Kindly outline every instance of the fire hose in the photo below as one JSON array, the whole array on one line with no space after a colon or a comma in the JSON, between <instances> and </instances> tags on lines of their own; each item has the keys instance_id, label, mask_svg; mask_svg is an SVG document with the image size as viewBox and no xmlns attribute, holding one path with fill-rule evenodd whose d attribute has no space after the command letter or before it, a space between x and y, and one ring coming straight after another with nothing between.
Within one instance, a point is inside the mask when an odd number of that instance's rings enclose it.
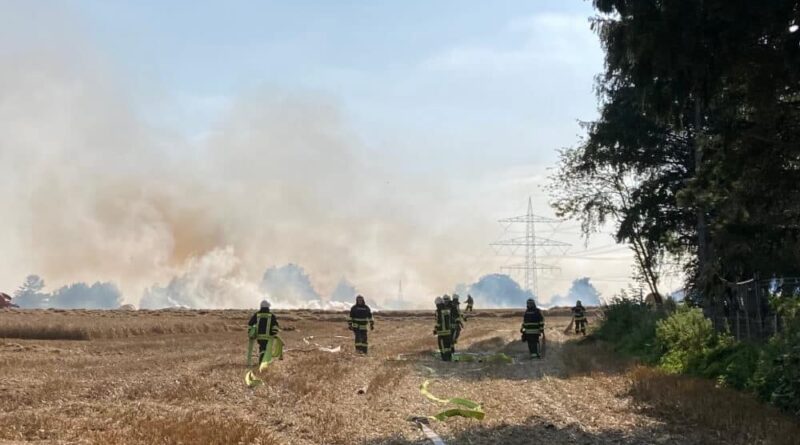
<instances>
[{"instance_id":1,"label":"fire hose","mask_svg":"<svg viewBox=\"0 0 800 445\"><path fill-rule=\"evenodd\" d=\"M261 356L258 368L258 372L264 372L275 358L282 359L283 355L283 340L278 336L272 336L267 341L267 345L265 351ZM263 384L263 380L258 377L252 370L248 370L244 377L246 385L252 388ZM257 338L251 337L248 342L247 363L248 367L252 366L252 359L254 344Z\"/></svg>"},{"instance_id":2,"label":"fire hose","mask_svg":"<svg viewBox=\"0 0 800 445\"><path fill-rule=\"evenodd\" d=\"M436 396L428 391L429 380L425 380L420 387L420 393L430 400L437 403L447 405L456 405L457 407L450 408L440 412L432 416L417 416L410 419L419 427L427 439L434 445L445 445L445 442L430 428L429 424L431 420L443 421L451 417L457 416L471 418L478 420L482 420L485 415L480 404L468 399L458 398L443 399Z\"/></svg>"},{"instance_id":3,"label":"fire hose","mask_svg":"<svg viewBox=\"0 0 800 445\"><path fill-rule=\"evenodd\" d=\"M429 419L443 421L451 417L457 416L471 418L478 420L482 420L485 415L480 404L468 399L460 398L441 399L432 394L428 390L428 386L430 382L426 379L420 387L420 393L430 400L445 405L456 405L457 407L450 408L440 412L433 416L430 416Z\"/></svg>"}]
</instances>

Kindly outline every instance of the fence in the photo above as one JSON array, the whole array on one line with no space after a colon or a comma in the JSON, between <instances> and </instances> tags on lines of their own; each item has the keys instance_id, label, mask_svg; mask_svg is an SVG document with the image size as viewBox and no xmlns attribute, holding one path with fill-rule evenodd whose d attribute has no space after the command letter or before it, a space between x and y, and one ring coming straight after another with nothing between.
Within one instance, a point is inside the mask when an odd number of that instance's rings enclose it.
<instances>
[{"instance_id":1,"label":"fence","mask_svg":"<svg viewBox=\"0 0 800 445\"><path fill-rule=\"evenodd\" d=\"M782 329L782 321L779 315L775 312L770 304L770 298L797 298L800 294L800 276L789 278L777 278L760 280L752 279L736 283L726 283L726 289L723 297L704 308L705 315L711 319L716 330L729 332L738 340L760 341L770 337Z\"/></svg>"}]
</instances>

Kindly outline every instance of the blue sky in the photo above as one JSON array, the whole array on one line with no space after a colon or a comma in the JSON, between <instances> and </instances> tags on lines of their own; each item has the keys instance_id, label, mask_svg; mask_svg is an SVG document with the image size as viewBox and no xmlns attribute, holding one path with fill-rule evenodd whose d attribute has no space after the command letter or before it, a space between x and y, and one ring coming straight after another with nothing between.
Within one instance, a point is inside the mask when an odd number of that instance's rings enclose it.
<instances>
[{"instance_id":1,"label":"blue sky","mask_svg":"<svg viewBox=\"0 0 800 445\"><path fill-rule=\"evenodd\" d=\"M18 168L0 180L0 203L12 215L0 236L0 275L0 288L10 288L30 273L41 273L54 285L102 279L119 283L127 301L136 302L143 289L174 277L214 270L219 279L183 280L210 288L256 282L266 268L291 263L303 265L322 296L344 278L362 291L391 298L401 279L408 295L432 295L472 282L514 260L494 255L488 245L504 234L496 220L523 212L531 195L536 213L552 216L543 187L557 160L557 149L576 144L581 134L579 123L597 117L594 77L602 70L603 52L589 25L590 1L329 1L255 2L251 1L73 1L47 2L0 2L0 161ZM574 278L590 275L606 296L625 286L631 260L624 247L598 249L614 257L599 262L584 258L551 258L563 267L559 275L542 278L543 294L565 293ZM573 222L555 235L573 244L576 257L586 248ZM608 234L600 234L587 245L591 249L610 244Z\"/></svg>"},{"instance_id":2,"label":"blue sky","mask_svg":"<svg viewBox=\"0 0 800 445\"><path fill-rule=\"evenodd\" d=\"M592 91L592 78L601 68L602 54L587 21L592 12L588 1L553 1L461 2L406 1L402 2L224 2L201 2L107 1L67 2L67 8L80 19L88 36L123 71L141 104L157 122L202 136L234 96L265 87L326 95L343 106L350 126L372 152L397 159L397 167L431 172L452 164L453 156L463 159L466 170L502 167L512 164L553 162L555 149L575 142L577 120L589 120L595 115L596 101Z\"/></svg>"}]
</instances>

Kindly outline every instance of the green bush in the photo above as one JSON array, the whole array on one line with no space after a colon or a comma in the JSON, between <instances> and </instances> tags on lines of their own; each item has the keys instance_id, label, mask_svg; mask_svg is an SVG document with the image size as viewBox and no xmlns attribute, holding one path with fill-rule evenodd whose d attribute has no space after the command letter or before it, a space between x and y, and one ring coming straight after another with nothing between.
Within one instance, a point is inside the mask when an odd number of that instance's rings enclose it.
<instances>
[{"instance_id":1,"label":"green bush","mask_svg":"<svg viewBox=\"0 0 800 445\"><path fill-rule=\"evenodd\" d=\"M715 332L710 321L705 318L701 310L681 304L673 311L662 309L656 310L635 300L620 297L603 308L604 318L592 335L613 345L615 351L637 358L646 363L657 364L668 372L690 374L715 380L721 386L753 391L765 401L800 416L800 298L784 297L774 305L783 318L783 330L765 345L738 342L729 335Z\"/></svg>"},{"instance_id":2,"label":"green bush","mask_svg":"<svg viewBox=\"0 0 800 445\"><path fill-rule=\"evenodd\" d=\"M654 310L647 305L632 299L624 298L616 298L608 305L603 308L603 321L594 332L595 336L612 344L615 351L638 358L646 363L656 363L659 358L655 344L656 323L665 317L665 312Z\"/></svg>"},{"instance_id":3,"label":"green bush","mask_svg":"<svg viewBox=\"0 0 800 445\"><path fill-rule=\"evenodd\" d=\"M705 358L712 350L716 346L717 338L710 320L705 317L700 309L681 306L676 312L665 319L656 322L656 344L661 356L659 363L662 368L669 372L676 373L697 372L704 366Z\"/></svg>"},{"instance_id":4,"label":"green bush","mask_svg":"<svg viewBox=\"0 0 800 445\"><path fill-rule=\"evenodd\" d=\"M752 386L751 381L757 367L760 351L756 345L738 342L728 335L719 335L717 339L715 346L708 350L697 368L688 372L715 380L722 386L738 389L746 389Z\"/></svg>"},{"instance_id":5,"label":"green bush","mask_svg":"<svg viewBox=\"0 0 800 445\"><path fill-rule=\"evenodd\" d=\"M788 298L775 305L783 318L784 328L782 332L772 338L762 352L751 384L761 398L796 415L800 415L800 299L794 298Z\"/></svg>"}]
</instances>

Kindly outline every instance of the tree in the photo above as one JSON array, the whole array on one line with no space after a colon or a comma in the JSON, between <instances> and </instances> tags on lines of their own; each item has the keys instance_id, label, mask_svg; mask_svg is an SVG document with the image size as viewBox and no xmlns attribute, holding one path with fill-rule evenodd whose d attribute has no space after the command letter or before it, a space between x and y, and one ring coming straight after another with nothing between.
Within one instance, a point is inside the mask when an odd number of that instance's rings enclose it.
<instances>
[{"instance_id":1,"label":"tree","mask_svg":"<svg viewBox=\"0 0 800 445\"><path fill-rule=\"evenodd\" d=\"M660 294L658 285L660 268L666 254L680 255L693 235L692 216L677 208L675 195L690 174L686 164L691 162L691 152L685 132L674 131L667 126L658 124L640 112L638 99L633 88L625 88L613 93L606 92L609 101L604 104L599 121L583 125L589 135L581 145L562 151L559 167L551 182L550 190L554 199L552 203L559 216L579 219L585 236L589 236L611 219L615 225L617 242L629 244L633 251L637 277L647 285L651 293Z\"/></svg>"},{"instance_id":2,"label":"tree","mask_svg":"<svg viewBox=\"0 0 800 445\"><path fill-rule=\"evenodd\" d=\"M48 300L48 295L40 292L45 288L45 283L43 279L37 275L28 275L25 281L14 294L14 303L23 308L41 308L46 307Z\"/></svg>"},{"instance_id":3,"label":"tree","mask_svg":"<svg viewBox=\"0 0 800 445\"><path fill-rule=\"evenodd\" d=\"M800 197L797 186L800 175L800 37L793 26L800 17L797 1L754 2L745 0L715 0L662 2L653 0L594 0L599 16L592 22L606 53L606 69L598 78L597 90L601 100L601 119L588 125L586 141L576 148L565 150L554 183L564 191L553 202L559 212L582 219L584 231L612 216L617 226L617 240L631 243L644 279L651 287L658 277L652 270L666 252L680 257L691 278L692 294L711 302L720 291L722 279L734 281L759 273L767 275L800 273Z\"/></svg>"}]
</instances>

